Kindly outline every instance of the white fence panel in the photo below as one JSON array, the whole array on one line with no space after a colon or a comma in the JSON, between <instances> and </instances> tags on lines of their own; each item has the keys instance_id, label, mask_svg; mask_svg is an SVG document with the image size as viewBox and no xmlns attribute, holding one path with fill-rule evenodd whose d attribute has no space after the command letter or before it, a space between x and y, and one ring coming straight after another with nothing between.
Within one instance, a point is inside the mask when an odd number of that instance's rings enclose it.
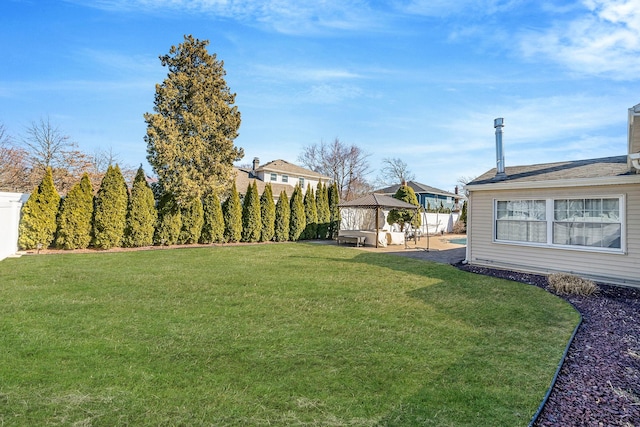
<instances>
[{"instance_id":1,"label":"white fence panel","mask_svg":"<svg viewBox=\"0 0 640 427\"><path fill-rule=\"evenodd\" d=\"M20 212L23 204L28 198L30 194L0 192L0 260L14 254L18 251L18 228L20 217Z\"/></svg>"}]
</instances>

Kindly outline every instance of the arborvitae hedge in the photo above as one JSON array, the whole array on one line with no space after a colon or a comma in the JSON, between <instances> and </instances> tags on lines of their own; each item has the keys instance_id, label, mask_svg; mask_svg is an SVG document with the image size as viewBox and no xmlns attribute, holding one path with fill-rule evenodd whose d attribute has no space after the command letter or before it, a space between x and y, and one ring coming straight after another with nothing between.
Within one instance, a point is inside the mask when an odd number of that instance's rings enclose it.
<instances>
[{"instance_id":1,"label":"arborvitae hedge","mask_svg":"<svg viewBox=\"0 0 640 427\"><path fill-rule=\"evenodd\" d=\"M56 247L66 249L83 249L89 246L91 239L92 223L94 203L92 186L88 176L85 172L82 177L80 182L73 186L62 201L57 221L58 225L56 241Z\"/></svg>"},{"instance_id":2,"label":"arborvitae hedge","mask_svg":"<svg viewBox=\"0 0 640 427\"><path fill-rule=\"evenodd\" d=\"M178 241L179 244L193 244L198 242L204 225L204 215L202 202L199 197L193 197L184 204L180 209L182 221L182 226L179 234Z\"/></svg>"},{"instance_id":3,"label":"arborvitae hedge","mask_svg":"<svg viewBox=\"0 0 640 427\"><path fill-rule=\"evenodd\" d=\"M300 237L306 226L306 219L302 191L299 185L295 187L295 188L290 201L290 209L289 236L289 240L296 241L300 239Z\"/></svg>"},{"instance_id":4,"label":"arborvitae hedge","mask_svg":"<svg viewBox=\"0 0 640 427\"><path fill-rule=\"evenodd\" d=\"M215 192L211 192L205 196L203 204L204 222L203 228L200 239L200 242L205 244L214 243L224 243L224 219L221 204L217 195Z\"/></svg>"},{"instance_id":5,"label":"arborvitae hedge","mask_svg":"<svg viewBox=\"0 0 640 427\"><path fill-rule=\"evenodd\" d=\"M242 241L247 242L256 242L260 239L262 227L260 203L256 182L254 180L253 184L249 184L245 196L243 203L242 216Z\"/></svg>"},{"instance_id":6,"label":"arborvitae hedge","mask_svg":"<svg viewBox=\"0 0 640 427\"><path fill-rule=\"evenodd\" d=\"M125 232L125 245L129 247L138 247L153 245L153 238L158 217L153 192L148 183L142 167L140 167L133 182L127 216Z\"/></svg>"},{"instance_id":7,"label":"arborvitae hedge","mask_svg":"<svg viewBox=\"0 0 640 427\"><path fill-rule=\"evenodd\" d=\"M329 220L329 238L332 239L337 238L340 226L341 220L339 206L340 201L338 189L336 183L333 183L328 192L329 200L330 219Z\"/></svg>"},{"instance_id":8,"label":"arborvitae hedge","mask_svg":"<svg viewBox=\"0 0 640 427\"><path fill-rule=\"evenodd\" d=\"M322 239L326 239L328 235L330 215L328 199L327 187L321 183L318 183L316 194L316 202L318 221L318 230L317 234L318 238Z\"/></svg>"},{"instance_id":9,"label":"arborvitae hedge","mask_svg":"<svg viewBox=\"0 0 640 427\"><path fill-rule=\"evenodd\" d=\"M21 249L36 249L40 243L44 249L49 247L55 237L56 225L56 217L60 203L60 197L54 186L51 168L47 168L42 181L34 190L23 206L21 212L21 219L19 225L19 233L18 244Z\"/></svg>"},{"instance_id":10,"label":"arborvitae hedge","mask_svg":"<svg viewBox=\"0 0 640 427\"><path fill-rule=\"evenodd\" d=\"M108 249L121 246L124 236L124 230L127 220L127 206L129 203L129 193L120 168L117 164L115 167L109 166L101 184L95 199L95 204L93 218L93 245L98 248L103 249Z\"/></svg>"},{"instance_id":11,"label":"arborvitae hedge","mask_svg":"<svg viewBox=\"0 0 640 427\"><path fill-rule=\"evenodd\" d=\"M273 197L272 188L270 183L267 183L260 200L261 213L262 227L260 241L269 241L273 240L274 236L275 215L276 209Z\"/></svg>"},{"instance_id":12,"label":"arborvitae hedge","mask_svg":"<svg viewBox=\"0 0 640 427\"><path fill-rule=\"evenodd\" d=\"M302 235L304 236L303 239L317 239L318 219L316 203L316 198L313 190L309 184L307 190L304 197L304 206L306 222L306 225Z\"/></svg>"},{"instance_id":13,"label":"arborvitae hedge","mask_svg":"<svg viewBox=\"0 0 640 427\"><path fill-rule=\"evenodd\" d=\"M226 242L240 242L242 235L242 207L236 187L235 182L234 182L229 196L222 207L225 225L224 237Z\"/></svg>"},{"instance_id":14,"label":"arborvitae hedge","mask_svg":"<svg viewBox=\"0 0 640 427\"><path fill-rule=\"evenodd\" d=\"M158 205L158 223L154 237L154 243L158 245L172 245L177 244L182 226L182 216L180 210L171 194L167 193L160 198Z\"/></svg>"},{"instance_id":15,"label":"arborvitae hedge","mask_svg":"<svg viewBox=\"0 0 640 427\"><path fill-rule=\"evenodd\" d=\"M289 239L290 208L288 197L285 191L281 191L278 201L275 207L274 234L274 240L278 242L283 242Z\"/></svg>"}]
</instances>

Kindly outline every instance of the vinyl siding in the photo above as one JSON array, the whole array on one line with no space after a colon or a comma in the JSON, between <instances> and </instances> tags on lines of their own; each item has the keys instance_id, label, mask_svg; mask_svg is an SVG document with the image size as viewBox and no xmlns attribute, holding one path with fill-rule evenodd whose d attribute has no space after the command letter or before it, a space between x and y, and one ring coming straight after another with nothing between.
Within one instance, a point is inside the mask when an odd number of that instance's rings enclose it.
<instances>
[{"instance_id":1,"label":"vinyl siding","mask_svg":"<svg viewBox=\"0 0 640 427\"><path fill-rule=\"evenodd\" d=\"M549 189L486 191L471 191L468 217L470 236L468 243L467 260L474 265L509 269L539 273L566 272L602 281L640 286L640 272L637 267L640 263L640 185L612 185L608 186L580 187ZM493 240L494 220L494 200L581 198L602 197L611 197L623 195L624 208L622 253L606 253L575 249L568 249L553 247L528 246L524 244L497 242Z\"/></svg>"}]
</instances>

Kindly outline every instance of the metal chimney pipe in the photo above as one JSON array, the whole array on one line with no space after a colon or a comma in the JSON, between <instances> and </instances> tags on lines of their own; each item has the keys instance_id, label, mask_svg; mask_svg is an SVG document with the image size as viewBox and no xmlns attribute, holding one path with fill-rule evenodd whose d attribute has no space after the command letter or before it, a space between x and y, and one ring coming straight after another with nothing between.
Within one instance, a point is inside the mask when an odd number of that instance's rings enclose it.
<instances>
[{"instance_id":1,"label":"metal chimney pipe","mask_svg":"<svg viewBox=\"0 0 640 427\"><path fill-rule=\"evenodd\" d=\"M494 124L496 139L496 160L497 168L496 177L501 179L506 177L505 170L502 136L503 136L504 118L497 118L494 120Z\"/></svg>"}]
</instances>

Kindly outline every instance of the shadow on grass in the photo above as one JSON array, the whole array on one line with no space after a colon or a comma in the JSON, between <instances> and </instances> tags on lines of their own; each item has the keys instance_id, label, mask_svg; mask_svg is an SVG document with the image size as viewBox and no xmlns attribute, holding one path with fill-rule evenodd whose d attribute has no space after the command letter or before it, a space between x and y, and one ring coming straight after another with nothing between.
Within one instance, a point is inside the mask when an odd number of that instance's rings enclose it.
<instances>
[{"instance_id":1,"label":"shadow on grass","mask_svg":"<svg viewBox=\"0 0 640 427\"><path fill-rule=\"evenodd\" d=\"M407 296L422 301L428 309L445 316L466 331L458 336L451 336L443 346L453 346L452 355L457 354L430 383L410 394L380 421L380 425L390 426L419 425L527 425L544 396L570 335L578 320L576 311L563 301L539 288L521 283L464 272L450 265L376 253L362 253L346 261L418 276L415 289L406 292Z\"/></svg>"}]
</instances>

